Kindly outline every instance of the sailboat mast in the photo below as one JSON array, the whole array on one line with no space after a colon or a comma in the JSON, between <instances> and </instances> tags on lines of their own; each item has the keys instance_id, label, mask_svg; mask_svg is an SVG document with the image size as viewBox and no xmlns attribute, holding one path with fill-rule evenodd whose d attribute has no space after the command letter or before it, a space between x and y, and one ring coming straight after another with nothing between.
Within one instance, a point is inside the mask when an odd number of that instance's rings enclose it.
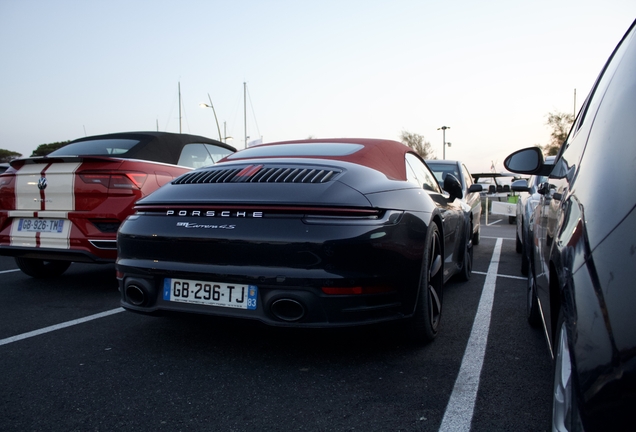
<instances>
[{"instance_id":1,"label":"sailboat mast","mask_svg":"<svg viewBox=\"0 0 636 432\"><path fill-rule=\"evenodd\" d=\"M182 131L182 126L181 121L182 117L181 110L181 97L180 86L180 82L178 82L178 94L179 112L179 132L181 135Z\"/></svg>"}]
</instances>

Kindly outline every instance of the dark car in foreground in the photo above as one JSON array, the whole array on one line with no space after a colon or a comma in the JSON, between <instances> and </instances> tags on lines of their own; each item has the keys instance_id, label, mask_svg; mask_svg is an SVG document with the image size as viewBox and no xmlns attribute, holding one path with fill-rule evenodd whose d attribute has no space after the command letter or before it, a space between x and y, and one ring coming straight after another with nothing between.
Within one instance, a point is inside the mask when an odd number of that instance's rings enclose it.
<instances>
[{"instance_id":1,"label":"dark car in foreground","mask_svg":"<svg viewBox=\"0 0 636 432\"><path fill-rule=\"evenodd\" d=\"M223 143L199 136L158 132L129 132L86 137L73 141L43 157L35 157L13 160L6 172L0 175L0 255L14 256L20 270L33 277L50 277L60 275L74 262L114 262L116 257L116 233L122 221L133 212L133 206L136 201L183 174L199 167L212 164L223 157L234 152L234 148Z\"/></svg>"},{"instance_id":2,"label":"dark car in foreground","mask_svg":"<svg viewBox=\"0 0 636 432\"><path fill-rule=\"evenodd\" d=\"M482 210L480 193L483 189L482 185L474 183L471 175L466 166L461 161L445 160L426 160L426 163L434 174L440 186L443 186L445 178L450 174L456 177L461 184L463 196L461 200L466 205L466 216L471 219L467 223L471 224L473 228L473 232L472 241L473 245L478 245L480 241L481 226L480 222Z\"/></svg>"},{"instance_id":3,"label":"dark car in foreground","mask_svg":"<svg viewBox=\"0 0 636 432\"><path fill-rule=\"evenodd\" d=\"M516 206L516 252L522 254L521 273L527 276L533 248L534 240L532 233L532 224L534 211L542 196L547 192L541 189L543 187L549 187L548 177L541 175L533 175L526 179L515 180L511 185L511 191L520 193ZM549 165L553 164L555 156L548 156L545 160L544 164Z\"/></svg>"},{"instance_id":4,"label":"dark car in foreground","mask_svg":"<svg viewBox=\"0 0 636 432\"><path fill-rule=\"evenodd\" d=\"M582 431L611 431L634 430L636 407L636 275L636 173L634 166L636 159L636 36L635 21L609 59L583 105L566 140L557 155L553 166L546 166L539 148L520 149L506 159L505 166L513 172L548 176L547 185L535 210L534 223L535 249L528 277L528 320L543 328L555 361L553 401L553 430Z\"/></svg>"},{"instance_id":5,"label":"dark car in foreground","mask_svg":"<svg viewBox=\"0 0 636 432\"><path fill-rule=\"evenodd\" d=\"M455 274L467 280L472 267L472 250L468 250L472 230L463 214L461 184L450 175L441 189L423 160L408 147L395 141L364 139L321 139L259 145L233 154L213 166L185 174L137 203L135 212L119 228L117 270L123 308L140 313L185 312L251 319L275 326L314 327L337 327L405 320L407 331L415 341L431 341L438 332L443 302L443 283Z\"/></svg>"}]
</instances>

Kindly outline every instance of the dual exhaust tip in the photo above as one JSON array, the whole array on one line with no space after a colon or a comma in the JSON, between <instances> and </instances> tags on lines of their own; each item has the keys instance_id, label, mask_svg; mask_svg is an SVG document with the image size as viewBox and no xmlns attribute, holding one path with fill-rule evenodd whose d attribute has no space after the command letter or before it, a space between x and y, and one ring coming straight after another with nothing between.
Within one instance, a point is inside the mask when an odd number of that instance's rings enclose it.
<instances>
[{"instance_id":1,"label":"dual exhaust tip","mask_svg":"<svg viewBox=\"0 0 636 432\"><path fill-rule=\"evenodd\" d=\"M281 298L272 302L270 306L270 312L277 318L286 322L294 322L298 321L304 317L306 313L306 310L302 303L296 300L288 298ZM150 300L149 289L144 287L137 283L130 283L126 285L125 292L126 298L133 306L143 306Z\"/></svg>"},{"instance_id":2,"label":"dual exhaust tip","mask_svg":"<svg viewBox=\"0 0 636 432\"><path fill-rule=\"evenodd\" d=\"M304 317L306 312L305 307L299 302L295 300L287 298L282 298L272 302L270 309L271 313L277 318L283 321L290 322L298 321Z\"/></svg>"},{"instance_id":3,"label":"dual exhaust tip","mask_svg":"<svg viewBox=\"0 0 636 432\"><path fill-rule=\"evenodd\" d=\"M128 301L132 304L136 306L141 306L145 304L148 299L148 295L146 290L136 284L132 283L126 286L125 290L125 294Z\"/></svg>"}]
</instances>

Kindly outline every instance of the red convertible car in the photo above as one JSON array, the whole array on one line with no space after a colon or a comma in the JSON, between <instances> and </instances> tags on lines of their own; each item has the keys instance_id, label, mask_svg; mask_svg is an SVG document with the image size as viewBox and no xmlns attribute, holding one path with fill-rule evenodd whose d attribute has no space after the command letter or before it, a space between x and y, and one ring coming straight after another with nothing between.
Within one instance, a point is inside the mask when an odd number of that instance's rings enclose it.
<instances>
[{"instance_id":1,"label":"red convertible car","mask_svg":"<svg viewBox=\"0 0 636 432\"><path fill-rule=\"evenodd\" d=\"M190 170L213 164L223 157L234 152L234 148L224 143L198 136L160 132L133 132L102 135L78 139L44 157L25 158L12 161L10 167L0 177L0 255L14 256L19 267L24 273L37 278L61 275L74 262L114 262L117 255L116 235L119 226L127 216L133 213L133 206L136 201Z\"/></svg>"}]
</instances>

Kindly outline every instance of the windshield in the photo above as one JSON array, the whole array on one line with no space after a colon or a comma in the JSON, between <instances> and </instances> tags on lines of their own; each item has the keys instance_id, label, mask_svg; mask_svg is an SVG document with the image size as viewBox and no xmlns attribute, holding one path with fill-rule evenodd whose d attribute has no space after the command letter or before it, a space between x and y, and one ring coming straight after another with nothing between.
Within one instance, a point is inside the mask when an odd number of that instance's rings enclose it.
<instances>
[{"instance_id":1,"label":"windshield","mask_svg":"<svg viewBox=\"0 0 636 432\"><path fill-rule=\"evenodd\" d=\"M428 163L429 167L434 174L436 179L440 185L443 185L445 178L447 174L451 174L457 178L461 183L461 177L458 171L457 164L451 163Z\"/></svg>"}]
</instances>

